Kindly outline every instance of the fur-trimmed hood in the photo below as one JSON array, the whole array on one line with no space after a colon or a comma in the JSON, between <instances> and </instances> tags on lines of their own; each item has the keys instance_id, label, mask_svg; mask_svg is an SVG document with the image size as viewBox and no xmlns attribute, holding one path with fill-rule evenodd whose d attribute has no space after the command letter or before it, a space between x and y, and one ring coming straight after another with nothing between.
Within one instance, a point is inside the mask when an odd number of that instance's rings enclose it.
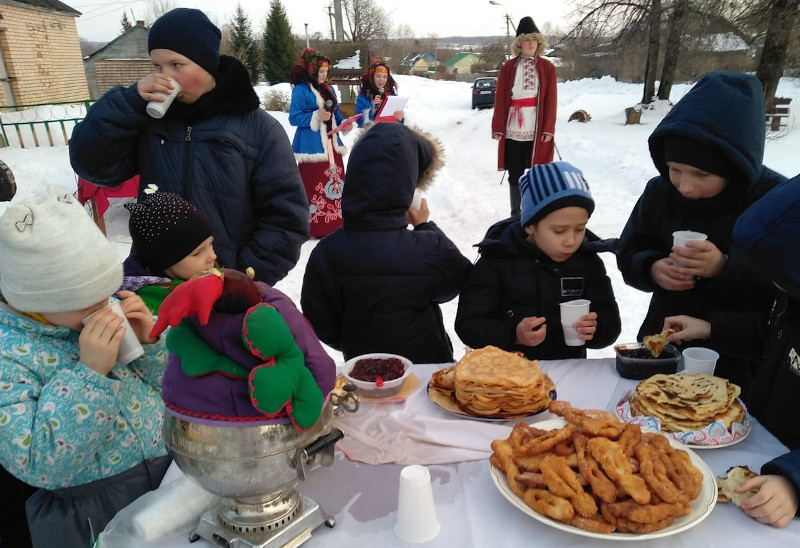
<instances>
[{"instance_id":1,"label":"fur-trimmed hood","mask_svg":"<svg viewBox=\"0 0 800 548\"><path fill-rule=\"evenodd\" d=\"M407 225L406 212L410 206L416 189L425 190L431 186L436 173L444 164L443 148L440 142L422 130L397 123L378 123L363 132L354 143L348 162L342 201L342 206L345 228L361 227L386 228Z\"/></svg>"},{"instance_id":2,"label":"fur-trimmed hood","mask_svg":"<svg viewBox=\"0 0 800 548\"><path fill-rule=\"evenodd\" d=\"M522 51L521 45L523 41L532 40L537 41L539 45L534 56L538 57L542 55L547 46L547 44L543 34L537 32L535 33L528 33L517 36L512 43L512 55L515 56L521 55Z\"/></svg>"}]
</instances>

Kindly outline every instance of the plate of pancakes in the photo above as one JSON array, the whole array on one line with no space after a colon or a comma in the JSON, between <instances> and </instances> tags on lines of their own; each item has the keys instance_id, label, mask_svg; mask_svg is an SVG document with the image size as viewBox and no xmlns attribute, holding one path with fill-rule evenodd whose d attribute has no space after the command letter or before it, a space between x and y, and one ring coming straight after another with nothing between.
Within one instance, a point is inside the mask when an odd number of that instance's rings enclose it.
<instances>
[{"instance_id":1,"label":"plate of pancakes","mask_svg":"<svg viewBox=\"0 0 800 548\"><path fill-rule=\"evenodd\" d=\"M739 386L723 378L701 374L658 374L643 380L631 391L626 393L616 407L617 414L626 422L639 424L644 428L658 431L679 442L699 449L728 447L745 439L750 432L751 422L747 409L739 397L741 390Z\"/></svg>"},{"instance_id":2,"label":"plate of pancakes","mask_svg":"<svg viewBox=\"0 0 800 548\"><path fill-rule=\"evenodd\" d=\"M519 353L505 351L492 345L469 351L458 363L434 372L428 385L428 397L436 405L448 413L464 418L493 421L513 420L530 416L547 410L549 403L556 398L555 386L549 376L542 372L536 360L528 360Z\"/></svg>"}]
</instances>

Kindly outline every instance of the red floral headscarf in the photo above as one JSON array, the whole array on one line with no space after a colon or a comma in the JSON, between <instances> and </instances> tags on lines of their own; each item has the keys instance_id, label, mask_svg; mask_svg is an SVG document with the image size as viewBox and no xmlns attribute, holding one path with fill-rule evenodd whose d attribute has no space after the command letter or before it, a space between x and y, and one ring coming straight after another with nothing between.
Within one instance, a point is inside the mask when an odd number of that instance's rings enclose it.
<instances>
[{"instance_id":1,"label":"red floral headscarf","mask_svg":"<svg viewBox=\"0 0 800 548\"><path fill-rule=\"evenodd\" d=\"M329 58L313 48L307 48L302 54L290 74L290 83L295 84L305 81L310 83L316 86L318 82L318 75L320 66L324 63L330 66L331 63Z\"/></svg>"},{"instance_id":2,"label":"red floral headscarf","mask_svg":"<svg viewBox=\"0 0 800 548\"><path fill-rule=\"evenodd\" d=\"M387 83L384 88L384 94L389 95L396 95L397 85L393 78L389 69L385 62L380 57L375 57L371 62L367 73L361 79L361 88L360 90L362 93L367 92L368 95L374 95L378 93L377 88L374 83L374 76L375 72L378 67L384 67L388 74L388 78Z\"/></svg>"},{"instance_id":3,"label":"red floral headscarf","mask_svg":"<svg viewBox=\"0 0 800 548\"><path fill-rule=\"evenodd\" d=\"M327 81L320 84L318 81L318 75L320 67L324 63L330 66L331 63L329 58L313 48L307 48L303 53L290 73L290 83L293 85L304 82L317 89L324 100L332 100L334 104L334 109L338 102L329 83Z\"/></svg>"}]
</instances>

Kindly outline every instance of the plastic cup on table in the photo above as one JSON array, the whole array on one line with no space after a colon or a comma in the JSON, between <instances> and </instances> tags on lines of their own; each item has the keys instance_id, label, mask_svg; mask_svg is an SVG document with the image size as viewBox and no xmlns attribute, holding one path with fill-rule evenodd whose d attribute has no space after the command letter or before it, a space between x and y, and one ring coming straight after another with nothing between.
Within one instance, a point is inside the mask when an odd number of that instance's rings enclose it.
<instances>
[{"instance_id":1,"label":"plastic cup on table","mask_svg":"<svg viewBox=\"0 0 800 548\"><path fill-rule=\"evenodd\" d=\"M699 232L687 230L682 230L673 232L673 246L678 247L686 247L687 242L703 241L707 240L707 235ZM685 279L692 279L694 276L686 274ZM675 266L683 266L679 262L675 261Z\"/></svg>"},{"instance_id":2,"label":"plastic cup on table","mask_svg":"<svg viewBox=\"0 0 800 548\"><path fill-rule=\"evenodd\" d=\"M564 341L567 346L581 346L585 344L584 340L580 339L577 329L572 325L576 322L580 320L582 316L589 313L590 309L590 300L584 299L579 299L560 303L560 312L562 329L564 334Z\"/></svg>"},{"instance_id":3,"label":"plastic cup on table","mask_svg":"<svg viewBox=\"0 0 800 548\"><path fill-rule=\"evenodd\" d=\"M172 78L171 80L173 87L172 92L168 94L159 92L155 94L165 97L164 102L150 101L146 107L146 112L152 117L158 119L162 118L164 116L174 100L176 96L181 90L180 84Z\"/></svg>"},{"instance_id":4,"label":"plastic cup on table","mask_svg":"<svg viewBox=\"0 0 800 548\"><path fill-rule=\"evenodd\" d=\"M711 349L699 347L692 347L686 349L682 352L684 368L684 373L689 374L702 374L713 375L719 355L717 352Z\"/></svg>"},{"instance_id":5,"label":"plastic cup on table","mask_svg":"<svg viewBox=\"0 0 800 548\"><path fill-rule=\"evenodd\" d=\"M400 474L399 485L397 522L394 529L395 533L401 540L411 543L420 543L429 541L436 537L440 530L440 525L436 516L429 471L422 465L411 465L403 468Z\"/></svg>"},{"instance_id":6,"label":"plastic cup on table","mask_svg":"<svg viewBox=\"0 0 800 548\"><path fill-rule=\"evenodd\" d=\"M114 313L123 318L122 326L126 331L118 351L116 362L122 365L126 365L135 359L144 355L144 349L139 341L135 332L128 321L123 311L119 302L113 302L106 307L84 318L82 322L85 326L89 319L106 308L111 308Z\"/></svg>"}]
</instances>

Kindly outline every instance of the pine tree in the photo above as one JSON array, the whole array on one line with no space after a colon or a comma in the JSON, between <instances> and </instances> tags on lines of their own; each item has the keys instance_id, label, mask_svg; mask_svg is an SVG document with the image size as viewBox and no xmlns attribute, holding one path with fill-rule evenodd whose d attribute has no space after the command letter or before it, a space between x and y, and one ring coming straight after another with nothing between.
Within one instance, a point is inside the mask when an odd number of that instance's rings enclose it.
<instances>
[{"instance_id":1,"label":"pine tree","mask_svg":"<svg viewBox=\"0 0 800 548\"><path fill-rule=\"evenodd\" d=\"M127 15L124 11L123 14L121 21L121 30L123 33L127 31L132 28L133 25L130 22L127 17Z\"/></svg>"},{"instance_id":2,"label":"pine tree","mask_svg":"<svg viewBox=\"0 0 800 548\"><path fill-rule=\"evenodd\" d=\"M266 20L262 41L261 63L265 78L270 84L288 81L290 72L299 56L291 31L291 27L288 18L280 0L271 0L269 13Z\"/></svg>"},{"instance_id":3,"label":"pine tree","mask_svg":"<svg viewBox=\"0 0 800 548\"><path fill-rule=\"evenodd\" d=\"M252 84L257 82L259 73L258 60L258 52L257 45L254 40L249 19L240 5L237 5L233 20L230 26L231 30L230 35L229 42L231 54L242 62L249 72Z\"/></svg>"}]
</instances>

